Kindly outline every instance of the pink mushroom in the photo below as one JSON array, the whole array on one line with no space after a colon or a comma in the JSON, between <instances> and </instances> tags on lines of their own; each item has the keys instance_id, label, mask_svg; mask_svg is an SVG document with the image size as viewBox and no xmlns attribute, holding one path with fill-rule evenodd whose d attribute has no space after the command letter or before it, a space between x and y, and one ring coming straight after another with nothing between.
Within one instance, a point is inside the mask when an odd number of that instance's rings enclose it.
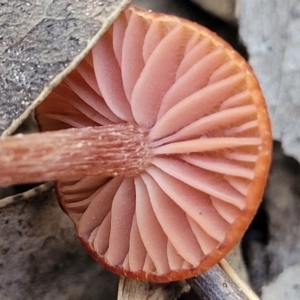
<instances>
[{"instance_id":1,"label":"pink mushroom","mask_svg":"<svg viewBox=\"0 0 300 300\"><path fill-rule=\"evenodd\" d=\"M113 272L133 278L161 282L184 279L202 273L215 264L239 241L251 221L261 200L266 181L271 155L271 136L268 115L259 85L250 67L229 45L209 30L197 24L173 16L163 15L130 7L123 12L80 65L64 80L35 111L41 130L46 132L20 138L6 138L0 143L1 165L3 172L0 177L0 183L7 184L25 181L58 180L57 190L62 208L74 222L79 239L93 257ZM19 145L24 139L24 147Z\"/></svg>"}]
</instances>

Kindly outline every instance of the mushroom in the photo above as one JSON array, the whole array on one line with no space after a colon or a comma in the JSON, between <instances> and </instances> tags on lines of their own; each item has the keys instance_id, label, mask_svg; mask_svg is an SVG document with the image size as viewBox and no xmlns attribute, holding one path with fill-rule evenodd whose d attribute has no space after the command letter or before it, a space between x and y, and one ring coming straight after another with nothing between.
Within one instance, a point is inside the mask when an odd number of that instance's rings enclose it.
<instances>
[{"instance_id":1,"label":"mushroom","mask_svg":"<svg viewBox=\"0 0 300 300\"><path fill-rule=\"evenodd\" d=\"M239 241L252 219L261 200L271 159L271 131L264 99L258 83L251 69L241 56L215 34L202 26L180 18L141 10L131 6L124 11L81 63L65 79L36 110L36 118L43 133L1 139L0 145L0 185L47 180L57 180L57 192L61 206L74 222L78 236L84 246L95 259L113 272L136 279L144 279L156 282L165 282L184 279L202 273L218 262Z\"/></svg>"}]
</instances>

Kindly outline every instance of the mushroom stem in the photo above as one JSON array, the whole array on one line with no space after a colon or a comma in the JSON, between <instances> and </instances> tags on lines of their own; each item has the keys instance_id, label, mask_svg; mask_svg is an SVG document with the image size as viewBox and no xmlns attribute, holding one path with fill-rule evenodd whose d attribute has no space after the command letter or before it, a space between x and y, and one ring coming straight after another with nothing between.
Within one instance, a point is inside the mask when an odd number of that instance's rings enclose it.
<instances>
[{"instance_id":1,"label":"mushroom stem","mask_svg":"<svg viewBox=\"0 0 300 300\"><path fill-rule=\"evenodd\" d=\"M146 141L147 132L136 125L130 124L118 124L97 127L75 128L49 132L13 136L0 139L0 165L1 169L0 180L0 186L24 183L29 183L54 180L71 180L88 175L115 176L120 175L133 176L141 172L146 168L150 161L151 153Z\"/></svg>"}]
</instances>

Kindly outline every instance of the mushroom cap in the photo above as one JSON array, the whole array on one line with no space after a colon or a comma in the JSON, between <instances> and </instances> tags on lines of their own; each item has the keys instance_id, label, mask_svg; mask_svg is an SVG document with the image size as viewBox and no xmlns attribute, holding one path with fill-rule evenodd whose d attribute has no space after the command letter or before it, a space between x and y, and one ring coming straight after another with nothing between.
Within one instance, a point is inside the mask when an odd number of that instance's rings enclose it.
<instances>
[{"instance_id":1,"label":"mushroom cap","mask_svg":"<svg viewBox=\"0 0 300 300\"><path fill-rule=\"evenodd\" d=\"M55 130L72 127L98 126L121 123L133 123L147 131L145 142L151 149L153 156L145 169L134 176L115 176L111 177L91 176L58 182L57 189L61 206L74 222L79 239L93 257L111 271L131 278L162 282L185 279L202 273L215 264L240 240L252 219L260 203L266 182L271 156L271 133L269 120L263 96L258 83L250 67L240 55L214 33L199 25L177 17L140 10L131 6L123 12L83 61L50 95L38 108L36 114L42 130Z\"/></svg>"}]
</instances>

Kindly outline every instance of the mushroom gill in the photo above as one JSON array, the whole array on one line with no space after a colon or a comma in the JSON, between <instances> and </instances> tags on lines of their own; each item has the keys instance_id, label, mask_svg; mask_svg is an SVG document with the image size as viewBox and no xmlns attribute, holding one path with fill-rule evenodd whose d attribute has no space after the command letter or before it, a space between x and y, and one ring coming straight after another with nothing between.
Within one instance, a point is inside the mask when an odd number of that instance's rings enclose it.
<instances>
[{"instance_id":1,"label":"mushroom gill","mask_svg":"<svg viewBox=\"0 0 300 300\"><path fill-rule=\"evenodd\" d=\"M164 15L129 7L119 17L82 62L49 96L36 110L36 116L42 131L53 131L75 127L80 131L84 126L87 131L100 127L109 127L119 135L117 128L118 124L135 127L141 133L139 142L130 150L139 155L141 149L146 149L148 161L131 173L123 166L123 172L93 173L62 178L57 184L57 190L62 207L74 222L80 240L94 258L112 271L133 278L162 282L187 278L203 272L216 263L238 242L249 224L260 202L266 181L270 161L271 145L270 125L263 97L256 79L247 63L225 42L207 29L197 24L172 16ZM102 144L103 151L115 157L122 156L126 162L126 154L113 145L113 150ZM91 154L88 145L82 154L83 160ZM71 152L69 160L74 159Z\"/></svg>"}]
</instances>

